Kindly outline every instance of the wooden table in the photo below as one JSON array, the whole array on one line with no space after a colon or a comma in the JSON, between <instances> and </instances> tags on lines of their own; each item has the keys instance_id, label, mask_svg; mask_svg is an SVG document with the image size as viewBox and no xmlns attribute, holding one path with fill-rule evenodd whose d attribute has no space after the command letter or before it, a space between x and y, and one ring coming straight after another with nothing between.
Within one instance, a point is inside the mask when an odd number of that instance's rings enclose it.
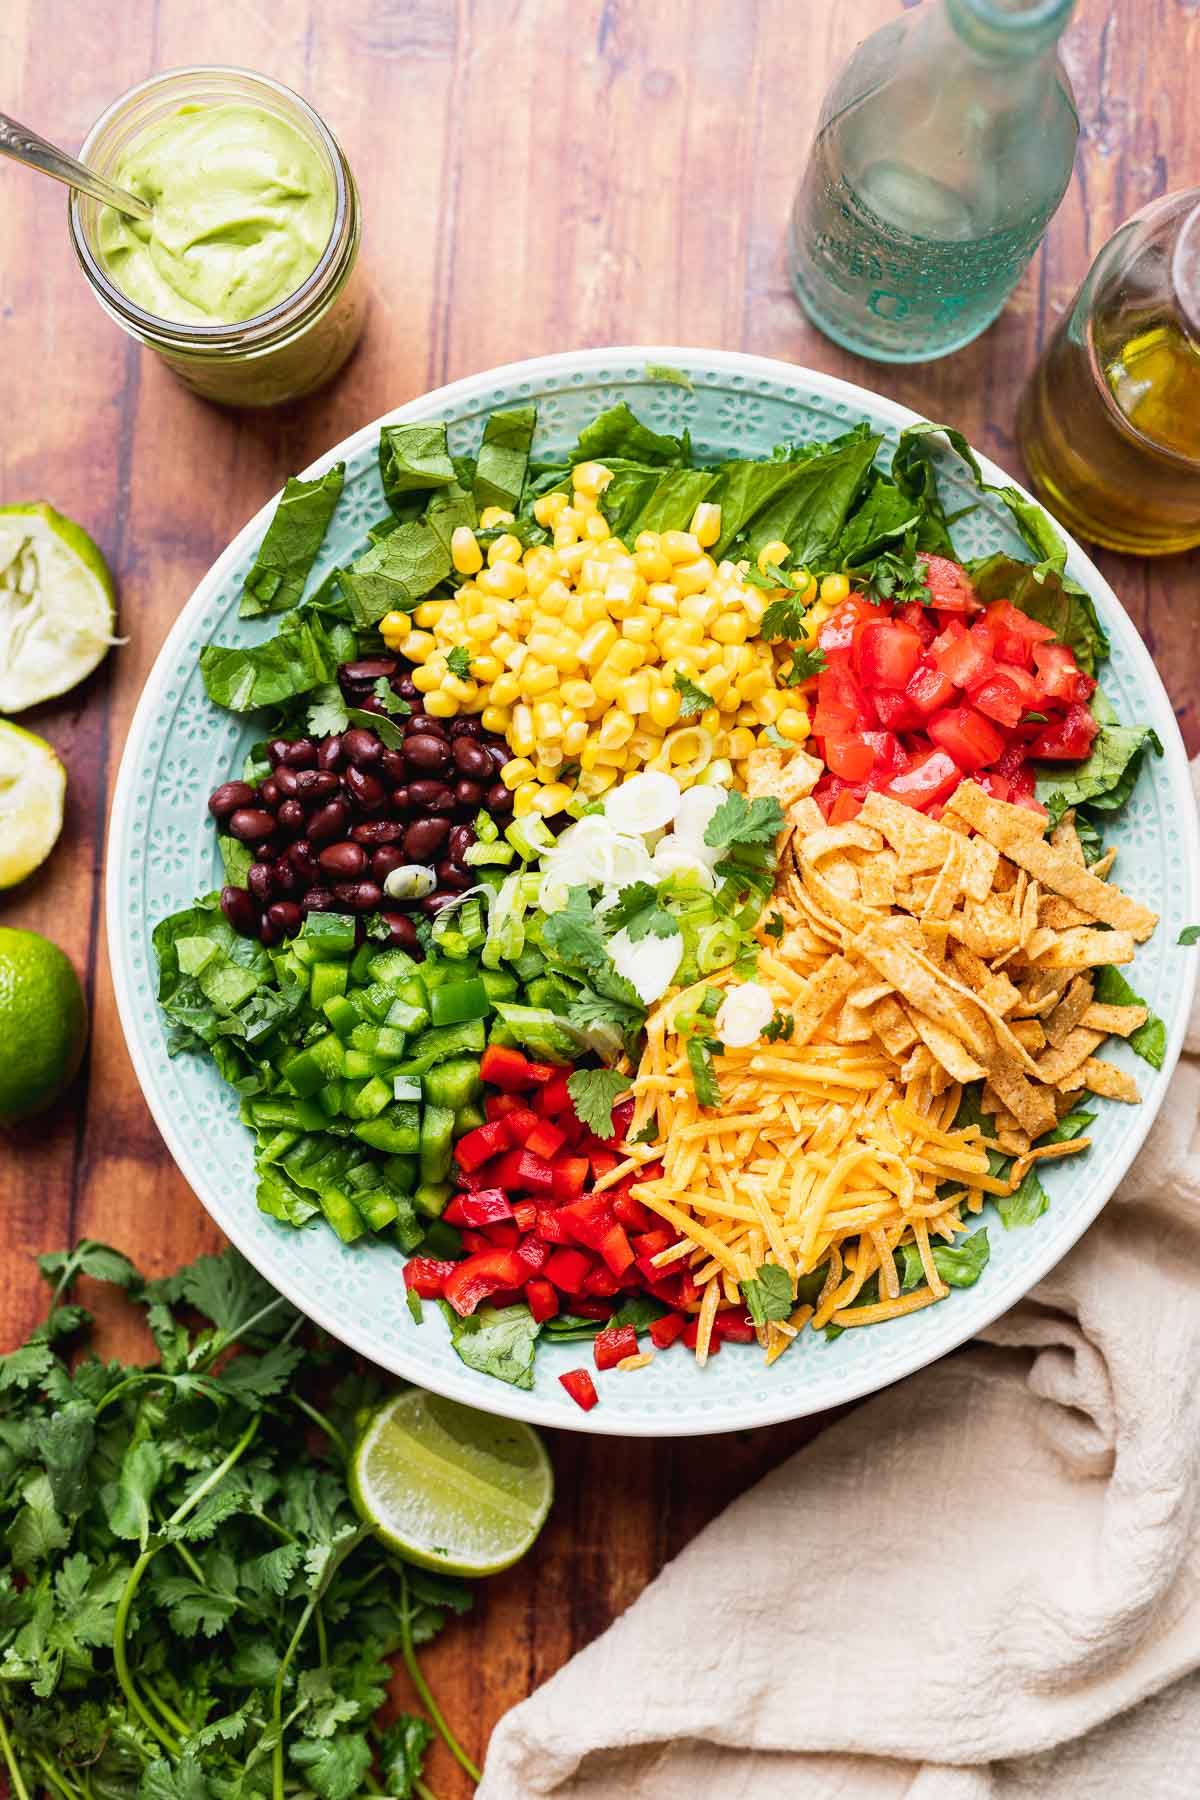
<instances>
[{"instance_id":1,"label":"wooden table","mask_svg":"<svg viewBox=\"0 0 1200 1800\"><path fill-rule=\"evenodd\" d=\"M11 1347L41 1315L32 1255L88 1233L118 1244L156 1273L217 1244L219 1236L172 1164L139 1093L117 1022L101 925L105 827L112 784L134 705L167 629L211 560L287 475L376 414L449 379L530 354L617 342L739 347L844 374L964 430L977 445L1017 473L1012 424L1018 384L1098 246L1127 213L1197 175L1183 154L1200 108L1200 16L1193 0L1081 0L1065 47L1083 122L1077 176L1033 268L998 324L972 347L932 367L876 368L837 350L805 323L788 290L782 246L789 202L824 86L854 41L897 12L896 0L586 0L208 0L7 0L0 13L4 106L72 147L117 92L162 68L226 57L273 74L305 93L339 133L362 188L375 307L364 346L333 390L275 414L240 416L201 404L103 318L73 263L60 190L7 164L0 168L0 317L5 417L0 433L0 503L46 498L88 526L117 571L126 643L84 687L26 721L53 741L71 771L66 830L48 866L0 906L0 918L53 935L83 971L94 1013L90 1057L68 1103L14 1134L3 1150L6 1227L0 1258L0 1346ZM433 1685L477 1756L495 1719L604 1628L673 1553L733 1496L813 1434L812 1423L684 1444L557 1436L558 1503L535 1556L481 1591L474 1618L449 1630L427 1658ZM1106 554L1100 560L1158 661L1192 750L1200 747L1196 650L1197 557L1142 564ZM467 1791L447 1757L437 1757L431 1779L442 1800Z\"/></svg>"}]
</instances>

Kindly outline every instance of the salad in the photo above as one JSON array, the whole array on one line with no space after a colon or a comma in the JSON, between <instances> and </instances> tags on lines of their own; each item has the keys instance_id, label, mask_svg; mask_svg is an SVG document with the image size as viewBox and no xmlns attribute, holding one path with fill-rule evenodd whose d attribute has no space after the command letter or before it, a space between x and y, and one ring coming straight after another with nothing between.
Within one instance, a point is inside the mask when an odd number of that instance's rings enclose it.
<instances>
[{"instance_id":1,"label":"salad","mask_svg":"<svg viewBox=\"0 0 1200 1800\"><path fill-rule=\"evenodd\" d=\"M529 1387L537 1340L590 1342L593 1369L634 1369L679 1339L702 1363L728 1342L759 1345L772 1363L808 1328L831 1337L938 1301L979 1277L989 1256L985 1204L1011 1229L1046 1210L1039 1162L1088 1148L1086 1094L1135 1101L1136 1085L1098 1053L1114 1032L1157 1067L1166 1033L1120 973L1156 918L1113 884L1101 832L1159 746L1151 729L1118 721L1099 684L1108 642L1049 519L1014 489L997 489L1037 559L960 562L936 486L935 449L946 439L985 486L962 437L932 424L905 431L888 470L865 424L826 444L780 445L771 457L697 464L688 441L652 433L622 404L598 416L565 457L535 457L533 407L492 414L475 458L452 456L441 423L385 425L378 453L387 506L361 555L305 593L345 472L289 482L244 589L243 616L280 615L274 634L251 646L208 645L199 661L213 703L262 718L262 739L209 798L226 884L154 930L170 1049L211 1055L256 1137L257 1205L286 1227L330 1226L344 1243L381 1235L398 1249L397 1284L418 1324L434 1302L464 1362ZM560 1377L583 1408L598 1400L591 1369Z\"/></svg>"}]
</instances>

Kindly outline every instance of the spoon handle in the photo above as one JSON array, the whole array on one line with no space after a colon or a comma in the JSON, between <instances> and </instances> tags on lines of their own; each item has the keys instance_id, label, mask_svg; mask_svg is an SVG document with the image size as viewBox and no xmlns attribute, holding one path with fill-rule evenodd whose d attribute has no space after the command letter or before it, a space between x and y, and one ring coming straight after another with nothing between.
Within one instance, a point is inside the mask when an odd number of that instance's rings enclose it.
<instances>
[{"instance_id":1,"label":"spoon handle","mask_svg":"<svg viewBox=\"0 0 1200 1800\"><path fill-rule=\"evenodd\" d=\"M87 193L97 200L123 213L148 220L153 216L151 206L68 155L4 113L0 111L0 153Z\"/></svg>"}]
</instances>

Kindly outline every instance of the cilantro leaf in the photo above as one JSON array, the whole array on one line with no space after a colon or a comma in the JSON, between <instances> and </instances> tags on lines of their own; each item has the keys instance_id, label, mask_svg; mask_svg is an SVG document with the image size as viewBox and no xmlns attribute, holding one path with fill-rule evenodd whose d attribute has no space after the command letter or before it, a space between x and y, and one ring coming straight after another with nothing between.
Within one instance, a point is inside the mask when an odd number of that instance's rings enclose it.
<instances>
[{"instance_id":1,"label":"cilantro leaf","mask_svg":"<svg viewBox=\"0 0 1200 1800\"><path fill-rule=\"evenodd\" d=\"M704 834L704 842L708 847L718 849L736 846L772 845L784 825L783 809L775 796L759 797L749 802L739 791L731 790L711 818Z\"/></svg>"},{"instance_id":2,"label":"cilantro leaf","mask_svg":"<svg viewBox=\"0 0 1200 1800\"><path fill-rule=\"evenodd\" d=\"M775 1264L762 1264L757 1270L755 1277L741 1282L741 1290L752 1320L757 1327L769 1322L789 1319L794 1306L791 1279L786 1270Z\"/></svg>"},{"instance_id":3,"label":"cilantro leaf","mask_svg":"<svg viewBox=\"0 0 1200 1800\"><path fill-rule=\"evenodd\" d=\"M388 1728L379 1742L379 1756L382 1778L386 1792L396 1800L411 1800L416 1792L415 1784L422 1775L426 1753L435 1736L433 1729L425 1719L408 1714L401 1714Z\"/></svg>"},{"instance_id":4,"label":"cilantro leaf","mask_svg":"<svg viewBox=\"0 0 1200 1800\"><path fill-rule=\"evenodd\" d=\"M619 1098L630 1090L631 1084L629 1077L614 1070L604 1069L575 1070L568 1078L567 1086L577 1118L599 1138L609 1139L614 1131L612 1109Z\"/></svg>"},{"instance_id":5,"label":"cilantro leaf","mask_svg":"<svg viewBox=\"0 0 1200 1800\"><path fill-rule=\"evenodd\" d=\"M411 714L411 705L400 696L395 693L387 677L381 676L375 682L372 690L373 696L383 708L388 716L406 716Z\"/></svg>"},{"instance_id":6,"label":"cilantro leaf","mask_svg":"<svg viewBox=\"0 0 1200 1800\"><path fill-rule=\"evenodd\" d=\"M777 912L771 914L763 927L766 934L778 942L785 934L785 924L781 915Z\"/></svg>"},{"instance_id":7,"label":"cilantro leaf","mask_svg":"<svg viewBox=\"0 0 1200 1800\"><path fill-rule=\"evenodd\" d=\"M818 647L813 649L796 649L793 653L791 664L787 671L782 677L783 687L791 688L821 672L827 666L827 658L824 650Z\"/></svg>"},{"instance_id":8,"label":"cilantro leaf","mask_svg":"<svg viewBox=\"0 0 1200 1800\"><path fill-rule=\"evenodd\" d=\"M685 719L702 713L715 704L713 697L678 669L673 677L673 687L681 696L680 718Z\"/></svg>"},{"instance_id":9,"label":"cilantro leaf","mask_svg":"<svg viewBox=\"0 0 1200 1800\"><path fill-rule=\"evenodd\" d=\"M307 1782L321 1800L350 1800L360 1793L362 1780L372 1762L372 1751L364 1737L359 1733L338 1732L331 1737L301 1739L290 1747L289 1756L291 1762L304 1771Z\"/></svg>"},{"instance_id":10,"label":"cilantro leaf","mask_svg":"<svg viewBox=\"0 0 1200 1800\"><path fill-rule=\"evenodd\" d=\"M446 662L450 673L459 679L466 680L470 677L470 654L466 647L457 644L447 653Z\"/></svg>"},{"instance_id":11,"label":"cilantro leaf","mask_svg":"<svg viewBox=\"0 0 1200 1800\"><path fill-rule=\"evenodd\" d=\"M1191 947L1200 942L1200 925L1188 925L1181 930L1176 941L1179 946Z\"/></svg>"},{"instance_id":12,"label":"cilantro leaf","mask_svg":"<svg viewBox=\"0 0 1200 1800\"><path fill-rule=\"evenodd\" d=\"M646 881L637 881L620 891L615 901L605 907L603 914L604 929L611 935L624 928L632 942L639 942L648 935L663 937L670 936L678 930L678 924L672 915L659 905L657 889Z\"/></svg>"},{"instance_id":13,"label":"cilantro leaf","mask_svg":"<svg viewBox=\"0 0 1200 1800\"><path fill-rule=\"evenodd\" d=\"M657 1143L659 1136L659 1128L656 1119L651 1117L638 1133L628 1140L631 1145L644 1145Z\"/></svg>"},{"instance_id":14,"label":"cilantro leaf","mask_svg":"<svg viewBox=\"0 0 1200 1800\"><path fill-rule=\"evenodd\" d=\"M914 603L927 604L930 597L925 578L926 568L924 560L915 554L916 534L915 530L906 535L902 552L885 551L876 557L870 571L871 597L892 601L897 606Z\"/></svg>"},{"instance_id":15,"label":"cilantro leaf","mask_svg":"<svg viewBox=\"0 0 1200 1800\"><path fill-rule=\"evenodd\" d=\"M713 1064L713 1051L720 1048L714 1040L694 1036L688 1041L687 1054L698 1104L707 1108L719 1108L722 1102L720 1089Z\"/></svg>"},{"instance_id":16,"label":"cilantro leaf","mask_svg":"<svg viewBox=\"0 0 1200 1800\"><path fill-rule=\"evenodd\" d=\"M794 642L805 635L807 609L802 602L799 594L793 591L781 598L772 601L765 609L760 625L760 636L767 641L784 640ZM782 578L773 586L787 586L786 581Z\"/></svg>"},{"instance_id":17,"label":"cilantro leaf","mask_svg":"<svg viewBox=\"0 0 1200 1800\"><path fill-rule=\"evenodd\" d=\"M793 1035L795 1020L792 1015L783 1013L778 1007L761 1034L764 1040L772 1043L780 1040L789 1041Z\"/></svg>"},{"instance_id":18,"label":"cilantro leaf","mask_svg":"<svg viewBox=\"0 0 1200 1800\"><path fill-rule=\"evenodd\" d=\"M328 683L317 689L310 698L306 714L306 728L309 735L320 738L337 735L348 728L350 722L347 706L337 683Z\"/></svg>"}]
</instances>

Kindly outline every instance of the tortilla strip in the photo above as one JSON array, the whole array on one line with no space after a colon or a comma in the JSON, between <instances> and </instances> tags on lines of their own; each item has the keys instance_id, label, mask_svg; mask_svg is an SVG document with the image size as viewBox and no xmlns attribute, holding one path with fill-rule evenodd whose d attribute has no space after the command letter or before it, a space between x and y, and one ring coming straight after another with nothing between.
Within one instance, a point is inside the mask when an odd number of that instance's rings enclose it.
<instances>
[{"instance_id":1,"label":"tortilla strip","mask_svg":"<svg viewBox=\"0 0 1200 1800\"><path fill-rule=\"evenodd\" d=\"M999 1128L997 1127L996 1140L999 1149L1009 1155L1020 1156L1028 1153L1032 1141L1029 1135L1016 1126Z\"/></svg>"},{"instance_id":2,"label":"tortilla strip","mask_svg":"<svg viewBox=\"0 0 1200 1800\"><path fill-rule=\"evenodd\" d=\"M1119 1005L1092 1003L1083 1016L1083 1025L1102 1033L1128 1037L1146 1023L1149 1016L1149 1008L1139 1005Z\"/></svg>"},{"instance_id":3,"label":"tortilla strip","mask_svg":"<svg viewBox=\"0 0 1200 1800\"><path fill-rule=\"evenodd\" d=\"M1091 1058L1082 1067L1083 1085L1091 1092L1100 1096L1135 1104L1140 1101L1140 1094L1136 1082L1132 1076L1101 1059Z\"/></svg>"},{"instance_id":4,"label":"tortilla strip","mask_svg":"<svg viewBox=\"0 0 1200 1800\"><path fill-rule=\"evenodd\" d=\"M857 980L860 972L844 957L834 954L808 979L792 1013L795 1023L793 1035L789 1042L798 1047L807 1043L830 1011L845 999Z\"/></svg>"},{"instance_id":5,"label":"tortilla strip","mask_svg":"<svg viewBox=\"0 0 1200 1800\"><path fill-rule=\"evenodd\" d=\"M1078 925L1091 923L1090 915L1069 901L1057 895L1043 895L1040 902L1039 913L1039 922L1042 927L1059 931Z\"/></svg>"},{"instance_id":6,"label":"tortilla strip","mask_svg":"<svg viewBox=\"0 0 1200 1800\"><path fill-rule=\"evenodd\" d=\"M984 839L975 837L968 841L963 878L963 891L968 897L977 901L985 901L991 892L999 860L999 851Z\"/></svg>"},{"instance_id":7,"label":"tortilla strip","mask_svg":"<svg viewBox=\"0 0 1200 1800\"><path fill-rule=\"evenodd\" d=\"M1046 1088L1033 1085L1020 1071L1006 1064L1001 1064L989 1070L989 1083L995 1093L1032 1140L1053 1129L1057 1121L1057 1113L1052 1095Z\"/></svg>"},{"instance_id":8,"label":"tortilla strip","mask_svg":"<svg viewBox=\"0 0 1200 1800\"><path fill-rule=\"evenodd\" d=\"M1039 1020L1034 1018L1012 1020L1011 1027L1014 1036L1021 1045L1032 1054L1045 1049L1047 1039L1045 1030Z\"/></svg>"},{"instance_id":9,"label":"tortilla strip","mask_svg":"<svg viewBox=\"0 0 1200 1800\"><path fill-rule=\"evenodd\" d=\"M1019 930L1009 905L1002 897L993 894L984 901L972 905L970 909L953 915L949 922L951 933L981 958L994 958L1018 948Z\"/></svg>"},{"instance_id":10,"label":"tortilla strip","mask_svg":"<svg viewBox=\"0 0 1200 1800\"><path fill-rule=\"evenodd\" d=\"M805 836L824 827L825 821L817 802L809 797L802 797L789 805L785 810L788 823L798 835Z\"/></svg>"},{"instance_id":11,"label":"tortilla strip","mask_svg":"<svg viewBox=\"0 0 1200 1800\"><path fill-rule=\"evenodd\" d=\"M1049 1017L1046 1027L1046 1037L1053 1048L1059 1048L1075 1028L1085 1022L1085 1016L1092 1001L1093 983L1089 977L1080 975L1073 978L1061 1000Z\"/></svg>"},{"instance_id":12,"label":"tortilla strip","mask_svg":"<svg viewBox=\"0 0 1200 1800\"><path fill-rule=\"evenodd\" d=\"M1074 811L1064 813L1058 824L1050 834L1050 842L1070 857L1077 867L1082 868L1086 867L1086 861L1074 822Z\"/></svg>"},{"instance_id":13,"label":"tortilla strip","mask_svg":"<svg viewBox=\"0 0 1200 1800\"><path fill-rule=\"evenodd\" d=\"M1086 1062L1093 1052L1103 1041L1104 1033L1078 1028L1070 1032L1060 1046L1053 1048L1039 1059L1037 1066L1040 1079L1048 1085L1054 1085Z\"/></svg>"},{"instance_id":14,"label":"tortilla strip","mask_svg":"<svg viewBox=\"0 0 1200 1800\"><path fill-rule=\"evenodd\" d=\"M1024 982L1020 992L1019 1002L1013 1009L1013 1017L1034 1016L1043 1016L1052 1011L1069 985L1071 978L1070 971L1034 971Z\"/></svg>"},{"instance_id":15,"label":"tortilla strip","mask_svg":"<svg viewBox=\"0 0 1200 1800\"><path fill-rule=\"evenodd\" d=\"M969 1055L958 1038L908 1003L904 1009L910 1022L922 1041L942 1068L956 1081L964 1083L985 1078L987 1070Z\"/></svg>"},{"instance_id":16,"label":"tortilla strip","mask_svg":"<svg viewBox=\"0 0 1200 1800\"><path fill-rule=\"evenodd\" d=\"M1036 814L989 799L975 782L962 782L946 805L967 819L980 834L1041 883L1089 912L1093 918L1132 935L1139 943L1151 937L1159 917L1141 903L1123 894L1118 888L1076 865L1070 854L1043 840L1038 829L1032 837L1023 822L1014 824L1011 814L1039 826Z\"/></svg>"},{"instance_id":17,"label":"tortilla strip","mask_svg":"<svg viewBox=\"0 0 1200 1800\"><path fill-rule=\"evenodd\" d=\"M1076 927L1057 935L1054 942L1043 949L1039 945L1035 951L1036 940L1028 947L1028 960L1042 970L1076 969L1132 962L1135 952L1134 941L1130 934L1122 930L1103 931L1084 927Z\"/></svg>"},{"instance_id":18,"label":"tortilla strip","mask_svg":"<svg viewBox=\"0 0 1200 1800\"><path fill-rule=\"evenodd\" d=\"M939 869L943 865L954 841L953 835L943 826L901 803L872 790L867 795L859 816L860 821L879 830L898 854L901 869L908 873Z\"/></svg>"},{"instance_id":19,"label":"tortilla strip","mask_svg":"<svg viewBox=\"0 0 1200 1800\"><path fill-rule=\"evenodd\" d=\"M923 916L927 918L943 919L949 917L956 901L963 889L963 877L966 863L965 844L961 838L952 841L951 847L944 862L933 883L923 909Z\"/></svg>"},{"instance_id":20,"label":"tortilla strip","mask_svg":"<svg viewBox=\"0 0 1200 1800\"><path fill-rule=\"evenodd\" d=\"M895 884L896 862L895 853L889 850L881 852L862 863L859 868L860 889L863 903L868 906L881 909L890 909L896 899Z\"/></svg>"},{"instance_id":21,"label":"tortilla strip","mask_svg":"<svg viewBox=\"0 0 1200 1800\"><path fill-rule=\"evenodd\" d=\"M917 1041L917 1034L899 1001L890 994L875 1004L871 1012L871 1019L874 1030L889 1055L895 1058L903 1056Z\"/></svg>"},{"instance_id":22,"label":"tortilla strip","mask_svg":"<svg viewBox=\"0 0 1200 1800\"><path fill-rule=\"evenodd\" d=\"M1117 858L1117 848L1113 845L1092 865L1092 874L1098 879L1106 880Z\"/></svg>"},{"instance_id":23,"label":"tortilla strip","mask_svg":"<svg viewBox=\"0 0 1200 1800\"><path fill-rule=\"evenodd\" d=\"M775 796L786 810L795 801L808 797L824 770L824 764L804 751L797 750L789 754L785 762L782 750L765 747L751 751L747 759L746 782L747 792L751 798Z\"/></svg>"},{"instance_id":24,"label":"tortilla strip","mask_svg":"<svg viewBox=\"0 0 1200 1800\"><path fill-rule=\"evenodd\" d=\"M925 1015L960 1037L980 1060L989 1048L987 1037L962 1003L962 997L972 999L967 990L931 969L922 955L888 928L888 921L879 921L870 925L852 941L851 950L858 958L867 962L907 1000Z\"/></svg>"}]
</instances>

